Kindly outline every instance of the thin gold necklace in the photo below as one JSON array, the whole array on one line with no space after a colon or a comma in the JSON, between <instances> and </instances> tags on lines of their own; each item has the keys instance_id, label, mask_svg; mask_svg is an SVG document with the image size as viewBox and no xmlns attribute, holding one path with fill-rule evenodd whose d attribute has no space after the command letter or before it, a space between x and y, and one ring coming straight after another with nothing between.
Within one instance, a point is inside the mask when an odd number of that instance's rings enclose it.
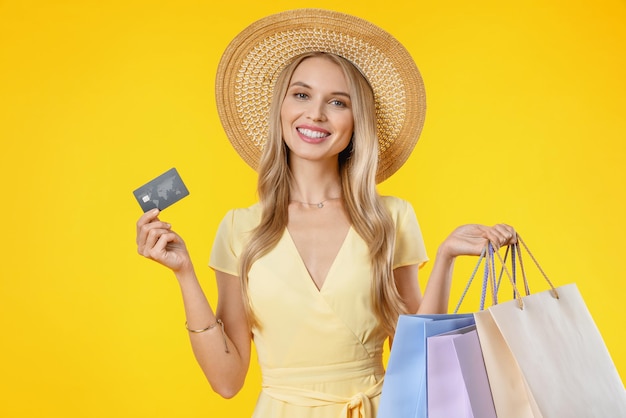
<instances>
[{"instance_id":1,"label":"thin gold necklace","mask_svg":"<svg viewBox=\"0 0 626 418\"><path fill-rule=\"evenodd\" d=\"M315 206L320 209L324 207L324 203L329 202L327 201L338 200L342 198L340 197L335 197L333 198L329 198L322 201L318 203L312 203L295 200L290 200L290 202L299 203L304 205Z\"/></svg>"}]
</instances>

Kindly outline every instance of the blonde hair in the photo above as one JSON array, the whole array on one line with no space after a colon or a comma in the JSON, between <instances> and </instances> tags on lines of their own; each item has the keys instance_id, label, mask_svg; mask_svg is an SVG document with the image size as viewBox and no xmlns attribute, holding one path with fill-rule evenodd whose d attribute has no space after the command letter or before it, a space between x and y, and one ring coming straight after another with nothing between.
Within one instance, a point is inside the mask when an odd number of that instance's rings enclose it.
<instances>
[{"instance_id":1,"label":"blonde hair","mask_svg":"<svg viewBox=\"0 0 626 418\"><path fill-rule=\"evenodd\" d=\"M337 64L342 70L348 83L354 120L354 132L351 142L339 156L340 179L348 216L355 230L368 245L372 266L372 300L374 311L385 332L392 337L399 314L407 312L394 283L392 266L395 237L395 226L376 189L376 175L378 164L378 139L376 133L376 118L373 91L365 78L354 65L345 59L334 54L315 52L299 56L282 71L277 80L274 90L270 109L268 138L263 150L258 169L258 194L262 212L261 221L253 231L241 255L239 272L250 325L261 326L255 318L248 293L248 273L253 263L274 248L284 233L288 220L289 189L292 179L288 162L288 149L282 139L280 109L293 73L301 62L310 57L324 57Z\"/></svg>"}]
</instances>

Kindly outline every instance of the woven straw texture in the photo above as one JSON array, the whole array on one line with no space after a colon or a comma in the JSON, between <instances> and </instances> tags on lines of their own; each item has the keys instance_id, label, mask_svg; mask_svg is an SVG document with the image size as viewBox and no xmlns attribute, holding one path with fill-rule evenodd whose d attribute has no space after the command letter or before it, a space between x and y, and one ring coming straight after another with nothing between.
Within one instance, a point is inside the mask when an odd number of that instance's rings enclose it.
<instances>
[{"instance_id":1,"label":"woven straw texture","mask_svg":"<svg viewBox=\"0 0 626 418\"><path fill-rule=\"evenodd\" d=\"M422 78L411 56L401 44L387 32L360 18L336 12L318 9L298 9L269 16L255 22L242 31L227 47L219 64L216 79L216 99L219 116L226 133L233 146L247 164L256 169L268 130L268 117L273 87L280 72L294 57L308 52L319 51L337 54L351 61L366 77L374 90L379 144L379 166L376 178L380 183L399 169L409 156L417 142L423 126L425 114L425 94Z\"/></svg>"}]
</instances>

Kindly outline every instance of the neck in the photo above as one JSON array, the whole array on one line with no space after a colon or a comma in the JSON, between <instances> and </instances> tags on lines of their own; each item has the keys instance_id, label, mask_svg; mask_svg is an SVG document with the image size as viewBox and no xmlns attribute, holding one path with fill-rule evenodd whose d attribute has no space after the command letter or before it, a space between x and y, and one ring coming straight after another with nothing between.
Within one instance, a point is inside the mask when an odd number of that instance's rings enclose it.
<instances>
[{"instance_id":1,"label":"neck","mask_svg":"<svg viewBox=\"0 0 626 418\"><path fill-rule=\"evenodd\" d=\"M290 190L290 200L302 203L312 204L316 204L330 200L335 200L342 197L341 186L339 182L328 183L324 184L311 184L308 182L299 182L295 181Z\"/></svg>"},{"instance_id":2,"label":"neck","mask_svg":"<svg viewBox=\"0 0 626 418\"><path fill-rule=\"evenodd\" d=\"M296 201L317 204L317 203L338 198L342 196L342 187L337 168L336 166L332 167L322 166L319 164L307 164L309 165L298 164L297 167L291 167L292 177L292 181L290 189L290 199Z\"/></svg>"}]
</instances>

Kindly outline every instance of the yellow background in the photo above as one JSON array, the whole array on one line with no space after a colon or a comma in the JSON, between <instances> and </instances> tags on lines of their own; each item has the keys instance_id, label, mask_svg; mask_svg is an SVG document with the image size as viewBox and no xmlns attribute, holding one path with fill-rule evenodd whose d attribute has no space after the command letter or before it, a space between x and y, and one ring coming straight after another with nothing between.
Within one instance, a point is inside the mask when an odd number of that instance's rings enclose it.
<instances>
[{"instance_id":1,"label":"yellow background","mask_svg":"<svg viewBox=\"0 0 626 418\"><path fill-rule=\"evenodd\" d=\"M135 253L134 224L140 212L131 190L175 165L192 194L163 214L185 238L212 303L216 298L213 276L206 265L215 229L227 208L250 205L255 199L255 174L234 153L222 131L214 104L214 75L222 51L235 34L257 18L288 8L317 6L359 15L385 28L405 44L419 65L426 84L428 112L422 137L406 166L379 187L382 193L398 195L414 203L431 256L452 228L466 222L514 224L555 284L577 283L623 378L626 374L624 327L626 204L623 196L626 184L626 2L619 0L454 1L255 1L0 0L0 177L4 186L0 204L0 417L246 417L252 411L259 384L259 370L253 364L246 388L231 402L213 394L194 362L187 338L178 287L171 273ZM473 267L474 260L459 260L452 297L453 306ZM475 310L479 301L474 297L463 304L466 310ZM535 277L535 291L547 288Z\"/></svg>"}]
</instances>

